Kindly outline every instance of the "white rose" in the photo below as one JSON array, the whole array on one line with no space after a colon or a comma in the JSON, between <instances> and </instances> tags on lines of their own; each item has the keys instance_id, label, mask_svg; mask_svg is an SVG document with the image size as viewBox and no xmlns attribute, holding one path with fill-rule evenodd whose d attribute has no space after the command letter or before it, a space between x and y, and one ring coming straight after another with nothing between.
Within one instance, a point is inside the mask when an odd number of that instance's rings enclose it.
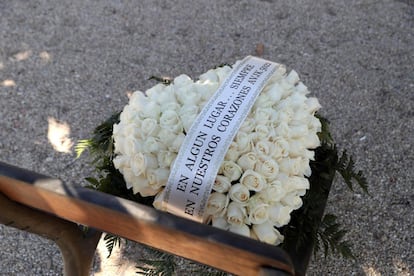
<instances>
[{"instance_id":1,"label":"white rose","mask_svg":"<svg viewBox=\"0 0 414 276\"><path fill-rule=\"evenodd\" d=\"M306 162L309 162L309 160L315 160L315 151L311 150L304 150L304 151L302 155L303 159L306 159Z\"/></svg>"},{"instance_id":2,"label":"white rose","mask_svg":"<svg viewBox=\"0 0 414 276\"><path fill-rule=\"evenodd\" d=\"M268 90L267 93L269 95L269 99L272 103L276 103L280 101L282 97L283 93L282 88L279 84L275 83L276 84L271 85Z\"/></svg>"},{"instance_id":3,"label":"white rose","mask_svg":"<svg viewBox=\"0 0 414 276\"><path fill-rule=\"evenodd\" d=\"M152 154L149 153L145 154L141 153L134 154L129 161L129 165L136 176L140 175L148 169L153 169L157 167L158 167L158 161L156 157Z\"/></svg>"},{"instance_id":4,"label":"white rose","mask_svg":"<svg viewBox=\"0 0 414 276\"><path fill-rule=\"evenodd\" d=\"M265 93L263 94L259 94L259 96L256 100L252 108L253 112L262 109L269 108L271 107L273 103L271 100L269 95ZM256 120L260 120L260 118L255 118Z\"/></svg>"},{"instance_id":5,"label":"white rose","mask_svg":"<svg viewBox=\"0 0 414 276\"><path fill-rule=\"evenodd\" d=\"M306 99L305 102L309 111L312 115L321 108L321 106L317 98L311 97Z\"/></svg>"},{"instance_id":6,"label":"white rose","mask_svg":"<svg viewBox=\"0 0 414 276\"><path fill-rule=\"evenodd\" d=\"M231 185L231 181L226 177L221 175L217 175L215 181L213 185L213 190L220 193L224 193L228 191L230 189Z\"/></svg>"},{"instance_id":7,"label":"white rose","mask_svg":"<svg viewBox=\"0 0 414 276\"><path fill-rule=\"evenodd\" d=\"M249 200L250 196L249 190L244 185L237 183L239 184L236 184L232 185L228 193L231 200L237 202L241 204L246 205Z\"/></svg>"},{"instance_id":8,"label":"white rose","mask_svg":"<svg viewBox=\"0 0 414 276\"><path fill-rule=\"evenodd\" d=\"M152 118L158 120L161 112L161 107L155 102L151 101L147 101L146 104L139 109L139 116L142 118Z\"/></svg>"},{"instance_id":9,"label":"white rose","mask_svg":"<svg viewBox=\"0 0 414 276\"><path fill-rule=\"evenodd\" d=\"M275 245L282 243L284 238L283 237L278 230L276 230L270 222L266 222L262 224L257 224L253 225L253 230L256 235L260 241L270 244Z\"/></svg>"},{"instance_id":10,"label":"white rose","mask_svg":"<svg viewBox=\"0 0 414 276\"><path fill-rule=\"evenodd\" d=\"M300 170L303 175L307 177L311 176L312 172L310 165L309 158L303 157L301 159L301 168Z\"/></svg>"},{"instance_id":11,"label":"white rose","mask_svg":"<svg viewBox=\"0 0 414 276\"><path fill-rule=\"evenodd\" d=\"M149 102L148 96L147 98L144 93L140 91L136 91L132 93L132 94L129 98L129 105L134 108L138 110L142 110Z\"/></svg>"},{"instance_id":12,"label":"white rose","mask_svg":"<svg viewBox=\"0 0 414 276\"><path fill-rule=\"evenodd\" d=\"M277 137L273 142L274 146L273 147L272 157L276 159L278 159L289 156L290 151L290 147L289 142L285 139L281 137Z\"/></svg>"},{"instance_id":13,"label":"white rose","mask_svg":"<svg viewBox=\"0 0 414 276\"><path fill-rule=\"evenodd\" d=\"M205 102L207 102L218 88L219 86L218 82L208 81L210 80L207 80L203 81L199 81L197 82L195 87L197 91L201 96L200 102L200 106L204 106Z\"/></svg>"},{"instance_id":14,"label":"white rose","mask_svg":"<svg viewBox=\"0 0 414 276\"><path fill-rule=\"evenodd\" d=\"M157 158L158 164L160 168L170 168L172 165L177 156L177 154L173 152L163 150L165 151L159 151L157 154Z\"/></svg>"},{"instance_id":15,"label":"white rose","mask_svg":"<svg viewBox=\"0 0 414 276\"><path fill-rule=\"evenodd\" d=\"M322 126L320 121L317 117L311 116L308 121L308 125L309 129L316 133L321 131Z\"/></svg>"},{"instance_id":16,"label":"white rose","mask_svg":"<svg viewBox=\"0 0 414 276\"><path fill-rule=\"evenodd\" d=\"M174 93L171 85L167 86L164 84L159 83L146 91L145 93L151 100L156 102L161 105L165 103L172 102L176 102L175 94Z\"/></svg>"},{"instance_id":17,"label":"white rose","mask_svg":"<svg viewBox=\"0 0 414 276\"><path fill-rule=\"evenodd\" d=\"M286 192L281 182L282 181L276 180L269 185L259 193L259 196L264 199L265 203L272 203L279 202L286 194Z\"/></svg>"},{"instance_id":18,"label":"white rose","mask_svg":"<svg viewBox=\"0 0 414 276\"><path fill-rule=\"evenodd\" d=\"M244 225L246 219L247 213L247 212L244 206L243 207L240 203L234 202L230 202L230 203L227 208L227 222L232 225L235 225L239 226Z\"/></svg>"},{"instance_id":19,"label":"white rose","mask_svg":"<svg viewBox=\"0 0 414 276\"><path fill-rule=\"evenodd\" d=\"M236 135L235 140L234 140L237 145L238 150L242 153L249 152L253 147L253 133L249 133L249 134L242 131L239 131Z\"/></svg>"},{"instance_id":20,"label":"white rose","mask_svg":"<svg viewBox=\"0 0 414 276\"><path fill-rule=\"evenodd\" d=\"M285 196L281 201L282 204L289 206L294 210L299 209L302 205L302 200L299 195L295 192L291 192L286 195Z\"/></svg>"},{"instance_id":21,"label":"white rose","mask_svg":"<svg viewBox=\"0 0 414 276\"><path fill-rule=\"evenodd\" d=\"M201 94L198 92L193 83L192 83L185 86L178 88L176 88L176 96L179 102L184 105L194 105L198 106L198 105L201 100Z\"/></svg>"},{"instance_id":22,"label":"white rose","mask_svg":"<svg viewBox=\"0 0 414 276\"><path fill-rule=\"evenodd\" d=\"M135 109L129 104L127 104L123 109L121 113L120 114L120 122L123 124L127 124L133 121L136 115Z\"/></svg>"},{"instance_id":23,"label":"white rose","mask_svg":"<svg viewBox=\"0 0 414 276\"><path fill-rule=\"evenodd\" d=\"M281 227L288 224L291 218L290 214L293 210L290 206L286 206L279 204L275 205L273 205L269 206L269 220L277 227Z\"/></svg>"},{"instance_id":24,"label":"white rose","mask_svg":"<svg viewBox=\"0 0 414 276\"><path fill-rule=\"evenodd\" d=\"M271 117L274 112L274 110L273 109L268 107L264 107L263 104L258 106L260 107L256 109L253 114L253 118L255 119L256 123L263 124L268 121L270 121ZM268 104L272 104L268 98L267 100Z\"/></svg>"},{"instance_id":25,"label":"white rose","mask_svg":"<svg viewBox=\"0 0 414 276\"><path fill-rule=\"evenodd\" d=\"M167 110L173 111L177 113L178 114L180 110L181 106L179 103L175 102L163 102L161 106L161 112L163 112Z\"/></svg>"},{"instance_id":26,"label":"white rose","mask_svg":"<svg viewBox=\"0 0 414 276\"><path fill-rule=\"evenodd\" d=\"M222 83L227 77L232 69L228 66L223 66L215 69L215 71L218 77L220 83Z\"/></svg>"},{"instance_id":27,"label":"white rose","mask_svg":"<svg viewBox=\"0 0 414 276\"><path fill-rule=\"evenodd\" d=\"M282 172L288 175L299 175L301 170L302 164L301 159L300 157L292 158L287 157L280 160L279 161L279 168L280 172Z\"/></svg>"},{"instance_id":28,"label":"white rose","mask_svg":"<svg viewBox=\"0 0 414 276\"><path fill-rule=\"evenodd\" d=\"M120 133L115 134L117 135L114 134L112 138L113 138L114 146L114 153L118 154L120 153L124 154L124 147L126 140L124 136Z\"/></svg>"},{"instance_id":29,"label":"white rose","mask_svg":"<svg viewBox=\"0 0 414 276\"><path fill-rule=\"evenodd\" d=\"M299 157L303 156L303 155L306 150L305 146L301 139L292 139L290 140L289 141L289 157L293 158L295 157Z\"/></svg>"},{"instance_id":30,"label":"white rose","mask_svg":"<svg viewBox=\"0 0 414 276\"><path fill-rule=\"evenodd\" d=\"M154 189L150 187L146 187L139 190L140 195L144 197L153 196L154 196L159 193L160 189Z\"/></svg>"},{"instance_id":31,"label":"white rose","mask_svg":"<svg viewBox=\"0 0 414 276\"><path fill-rule=\"evenodd\" d=\"M176 136L182 134L180 133L175 133L170 129L172 128L161 128L158 133L157 138L158 136L159 140L163 142L164 144L169 145L173 144L175 139L178 137Z\"/></svg>"},{"instance_id":32,"label":"white rose","mask_svg":"<svg viewBox=\"0 0 414 276\"><path fill-rule=\"evenodd\" d=\"M154 136L158 134L159 128L158 121L152 118L145 118L142 122L140 129L140 133L139 134L141 138L145 139L150 136Z\"/></svg>"},{"instance_id":33,"label":"white rose","mask_svg":"<svg viewBox=\"0 0 414 276\"><path fill-rule=\"evenodd\" d=\"M287 192L298 190L306 190L310 188L310 184L308 179L303 177L295 176L290 176L287 182L282 185L284 185Z\"/></svg>"},{"instance_id":34,"label":"white rose","mask_svg":"<svg viewBox=\"0 0 414 276\"><path fill-rule=\"evenodd\" d=\"M309 180L303 177L293 176L291 176L282 184L284 188L287 193L298 190L306 190L310 188Z\"/></svg>"},{"instance_id":35,"label":"white rose","mask_svg":"<svg viewBox=\"0 0 414 276\"><path fill-rule=\"evenodd\" d=\"M195 87L194 83L188 76L182 75L174 79L174 87L176 91L176 95L179 102L184 105L198 105L199 102L201 98L201 94L199 93Z\"/></svg>"},{"instance_id":36,"label":"white rose","mask_svg":"<svg viewBox=\"0 0 414 276\"><path fill-rule=\"evenodd\" d=\"M255 132L257 135L257 139L265 139L269 138L270 135L271 137L271 130L268 125L260 124L255 127Z\"/></svg>"},{"instance_id":37,"label":"white rose","mask_svg":"<svg viewBox=\"0 0 414 276\"><path fill-rule=\"evenodd\" d=\"M268 211L268 207L269 205L265 203L260 200L260 196L254 195L256 196L252 197L248 204L248 215L249 213L248 219L250 223L255 224L261 224L267 221L269 217Z\"/></svg>"},{"instance_id":38,"label":"white rose","mask_svg":"<svg viewBox=\"0 0 414 276\"><path fill-rule=\"evenodd\" d=\"M256 162L257 164L258 159L256 153L252 152L249 152L244 154L237 160L237 164L241 167L243 171L245 171L249 169L254 169Z\"/></svg>"},{"instance_id":39,"label":"white rose","mask_svg":"<svg viewBox=\"0 0 414 276\"><path fill-rule=\"evenodd\" d=\"M254 149L260 160L261 158L266 158L270 156L274 150L274 148L273 150L274 145L272 142L265 140L260 140L255 143L254 144Z\"/></svg>"},{"instance_id":40,"label":"white rose","mask_svg":"<svg viewBox=\"0 0 414 276\"><path fill-rule=\"evenodd\" d=\"M246 237L250 237L250 230L248 226L244 224L240 225L230 225L229 231Z\"/></svg>"},{"instance_id":41,"label":"white rose","mask_svg":"<svg viewBox=\"0 0 414 276\"><path fill-rule=\"evenodd\" d=\"M290 136L290 128L287 123L288 122L283 121L276 127L275 131L276 135L283 138L289 138Z\"/></svg>"},{"instance_id":42,"label":"white rose","mask_svg":"<svg viewBox=\"0 0 414 276\"><path fill-rule=\"evenodd\" d=\"M255 171L257 172L267 179L272 180L276 178L279 172L279 167L278 163L274 160L270 158L266 159L267 160L257 162L255 167Z\"/></svg>"},{"instance_id":43,"label":"white rose","mask_svg":"<svg viewBox=\"0 0 414 276\"><path fill-rule=\"evenodd\" d=\"M301 190L297 190L295 191L296 195L298 195L300 197L304 196L306 194L307 190L303 189Z\"/></svg>"},{"instance_id":44,"label":"white rose","mask_svg":"<svg viewBox=\"0 0 414 276\"><path fill-rule=\"evenodd\" d=\"M153 189L158 189L166 185L169 175L170 171L168 169L162 168L158 168L156 169L152 169L148 170L146 174L148 181L148 185Z\"/></svg>"},{"instance_id":45,"label":"white rose","mask_svg":"<svg viewBox=\"0 0 414 276\"><path fill-rule=\"evenodd\" d=\"M127 179L128 178L134 194L140 193L140 195L142 191L146 191L149 187L147 178L143 175L138 175L140 176L133 175L132 177L128 177L130 176L129 172L124 173L124 175Z\"/></svg>"},{"instance_id":46,"label":"white rose","mask_svg":"<svg viewBox=\"0 0 414 276\"><path fill-rule=\"evenodd\" d=\"M193 83L193 80L188 76L184 74L182 74L174 78L173 82L174 88L179 88L186 87L188 85Z\"/></svg>"},{"instance_id":47,"label":"white rose","mask_svg":"<svg viewBox=\"0 0 414 276\"><path fill-rule=\"evenodd\" d=\"M267 83L268 83L267 86L270 86L274 84L279 82L284 76L285 78L286 69L285 65L279 64L275 71L270 78Z\"/></svg>"},{"instance_id":48,"label":"white rose","mask_svg":"<svg viewBox=\"0 0 414 276\"><path fill-rule=\"evenodd\" d=\"M206 214L211 215L222 216L222 215L226 210L226 208L229 202L229 199L227 195L220 193L215 192L210 195L210 196L207 203L206 210Z\"/></svg>"},{"instance_id":49,"label":"white rose","mask_svg":"<svg viewBox=\"0 0 414 276\"><path fill-rule=\"evenodd\" d=\"M241 168L234 162L232 161L223 161L220 168L220 174L222 174L228 178L232 181L238 180L241 176L242 172Z\"/></svg>"},{"instance_id":50,"label":"white rose","mask_svg":"<svg viewBox=\"0 0 414 276\"><path fill-rule=\"evenodd\" d=\"M132 171L130 167L123 167L118 170L122 173L124 180L125 180L127 189L128 189L132 188L132 184L135 177L136 177Z\"/></svg>"},{"instance_id":51,"label":"white rose","mask_svg":"<svg viewBox=\"0 0 414 276\"><path fill-rule=\"evenodd\" d=\"M145 141L143 147L142 146L142 151L145 153L156 153L161 150L165 150L166 148L164 144L160 142L157 138L153 137L148 137Z\"/></svg>"},{"instance_id":52,"label":"white rose","mask_svg":"<svg viewBox=\"0 0 414 276\"><path fill-rule=\"evenodd\" d=\"M288 127L288 125L292 120L294 115L294 111L289 107L291 106L285 107L281 107L284 105L280 104L276 109L276 112L272 114L271 123L272 121L272 126L276 128L282 124L283 124L282 128L284 128ZM275 130L275 131L280 137L280 134Z\"/></svg>"},{"instance_id":53,"label":"white rose","mask_svg":"<svg viewBox=\"0 0 414 276\"><path fill-rule=\"evenodd\" d=\"M173 152L177 152L178 153L185 138L185 135L182 133L180 133L176 135L174 140L172 142L169 147L169 150Z\"/></svg>"},{"instance_id":54,"label":"white rose","mask_svg":"<svg viewBox=\"0 0 414 276\"><path fill-rule=\"evenodd\" d=\"M126 139L131 139L131 140L139 138L141 134L140 132L141 122L137 123L139 124L135 123L138 121L134 121L133 123L126 125L123 129L123 134Z\"/></svg>"},{"instance_id":55,"label":"white rose","mask_svg":"<svg viewBox=\"0 0 414 276\"><path fill-rule=\"evenodd\" d=\"M290 125L290 137L293 138L299 138L304 137L308 135L308 128L306 124L302 124L300 125Z\"/></svg>"},{"instance_id":56,"label":"white rose","mask_svg":"<svg viewBox=\"0 0 414 276\"><path fill-rule=\"evenodd\" d=\"M303 137L300 138L300 139L305 147L310 149L314 149L320 146L321 143L320 142L318 135L315 133L309 133L307 136Z\"/></svg>"},{"instance_id":57,"label":"white rose","mask_svg":"<svg viewBox=\"0 0 414 276\"><path fill-rule=\"evenodd\" d=\"M281 87L282 91L282 99L284 99L290 96L293 92L293 90L294 86L288 82L287 83L286 79L281 79L281 81L279 83Z\"/></svg>"},{"instance_id":58,"label":"white rose","mask_svg":"<svg viewBox=\"0 0 414 276\"><path fill-rule=\"evenodd\" d=\"M193 104L194 105L186 105L182 106L179 112L179 115L185 131L188 133L188 132L196 118L197 118L199 111L199 110L198 106Z\"/></svg>"},{"instance_id":59,"label":"white rose","mask_svg":"<svg viewBox=\"0 0 414 276\"><path fill-rule=\"evenodd\" d=\"M267 184L265 178L260 174L252 170L246 170L243 174L240 180L240 183L245 186L250 190L253 191L258 192L265 188Z\"/></svg>"},{"instance_id":60,"label":"white rose","mask_svg":"<svg viewBox=\"0 0 414 276\"><path fill-rule=\"evenodd\" d=\"M314 118L312 115L311 116L307 110L302 108L303 109L296 110L292 115L292 121L288 124L293 125L303 125L301 124L308 125L309 123L309 119Z\"/></svg>"},{"instance_id":61,"label":"white rose","mask_svg":"<svg viewBox=\"0 0 414 276\"><path fill-rule=\"evenodd\" d=\"M167 211L167 207L165 203L164 202L164 191L160 191L155 197L153 203L154 208L155 208L162 211Z\"/></svg>"},{"instance_id":62,"label":"white rose","mask_svg":"<svg viewBox=\"0 0 414 276\"><path fill-rule=\"evenodd\" d=\"M251 117L248 116L243 122L240 127L239 130L239 132L250 133L253 131L256 125L256 124L255 120Z\"/></svg>"},{"instance_id":63,"label":"white rose","mask_svg":"<svg viewBox=\"0 0 414 276\"><path fill-rule=\"evenodd\" d=\"M205 82L219 82L219 80L218 75L217 75L215 70L213 69L211 69L206 72L202 74L199 76L199 80L204 83Z\"/></svg>"},{"instance_id":64,"label":"white rose","mask_svg":"<svg viewBox=\"0 0 414 276\"><path fill-rule=\"evenodd\" d=\"M228 230L230 226L225 218L224 218L220 216L218 217L212 217L212 226L220 229L227 230Z\"/></svg>"},{"instance_id":65,"label":"white rose","mask_svg":"<svg viewBox=\"0 0 414 276\"><path fill-rule=\"evenodd\" d=\"M295 86L294 91L296 93L300 93L298 94L306 95L310 93L306 86L301 82L300 82Z\"/></svg>"},{"instance_id":66,"label":"white rose","mask_svg":"<svg viewBox=\"0 0 414 276\"><path fill-rule=\"evenodd\" d=\"M299 110L303 110L305 107L305 100L307 99L305 95L297 93L292 93L292 95L288 98L286 99L290 106L295 112Z\"/></svg>"},{"instance_id":67,"label":"white rose","mask_svg":"<svg viewBox=\"0 0 414 276\"><path fill-rule=\"evenodd\" d=\"M129 157L124 155L117 155L113 160L114 167L119 170L122 170L124 168L130 168L129 159Z\"/></svg>"},{"instance_id":68,"label":"white rose","mask_svg":"<svg viewBox=\"0 0 414 276\"><path fill-rule=\"evenodd\" d=\"M144 173L147 168L145 157L143 153L137 153L130 157L129 162L130 162L129 166L134 174L135 176L139 176Z\"/></svg>"},{"instance_id":69,"label":"white rose","mask_svg":"<svg viewBox=\"0 0 414 276\"><path fill-rule=\"evenodd\" d=\"M175 111L169 109L164 111L163 111L160 118L160 126L165 129L169 129L173 132L175 133L179 133L183 131L183 127L178 115Z\"/></svg>"},{"instance_id":70,"label":"white rose","mask_svg":"<svg viewBox=\"0 0 414 276\"><path fill-rule=\"evenodd\" d=\"M225 160L236 162L239 157L241 154L238 148L236 143L234 142L232 142L232 143L228 149L225 155Z\"/></svg>"},{"instance_id":71,"label":"white rose","mask_svg":"<svg viewBox=\"0 0 414 276\"><path fill-rule=\"evenodd\" d=\"M295 70L292 70L286 77L286 81L291 84L294 85L299 82L300 79L299 76Z\"/></svg>"}]
</instances>

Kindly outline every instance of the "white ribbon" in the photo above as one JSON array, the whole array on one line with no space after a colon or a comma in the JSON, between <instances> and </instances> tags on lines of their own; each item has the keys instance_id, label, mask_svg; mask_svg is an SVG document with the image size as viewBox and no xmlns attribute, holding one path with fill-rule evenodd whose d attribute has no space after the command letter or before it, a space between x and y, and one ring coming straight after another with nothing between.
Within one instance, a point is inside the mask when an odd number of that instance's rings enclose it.
<instances>
[{"instance_id":1,"label":"white ribbon","mask_svg":"<svg viewBox=\"0 0 414 276\"><path fill-rule=\"evenodd\" d=\"M275 63L255 57L248 56L238 64L201 111L186 136L171 170L168 181L163 193L163 205L168 212L182 217L201 222L203 221L207 202L220 166L229 147L244 120L247 116L257 97L267 82L279 65Z\"/></svg>"}]
</instances>

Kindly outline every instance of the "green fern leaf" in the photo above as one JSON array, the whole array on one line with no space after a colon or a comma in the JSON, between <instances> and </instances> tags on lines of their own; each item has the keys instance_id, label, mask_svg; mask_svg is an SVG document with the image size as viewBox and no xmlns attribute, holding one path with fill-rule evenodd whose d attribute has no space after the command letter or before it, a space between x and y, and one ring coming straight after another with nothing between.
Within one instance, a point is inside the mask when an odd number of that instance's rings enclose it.
<instances>
[{"instance_id":1,"label":"green fern leaf","mask_svg":"<svg viewBox=\"0 0 414 276\"><path fill-rule=\"evenodd\" d=\"M92 141L88 139L84 139L84 140L77 141L79 142L75 145L75 148L76 158L79 158L83 153L84 152L92 145Z\"/></svg>"},{"instance_id":2,"label":"green fern leaf","mask_svg":"<svg viewBox=\"0 0 414 276\"><path fill-rule=\"evenodd\" d=\"M363 175L362 171L355 172L355 163L353 159L347 155L346 150L344 150L337 164L336 169L338 172L342 177L350 190L353 191L353 181L356 181L365 193L369 194L368 189L368 185L367 180Z\"/></svg>"},{"instance_id":3,"label":"green fern leaf","mask_svg":"<svg viewBox=\"0 0 414 276\"><path fill-rule=\"evenodd\" d=\"M120 247L121 243L121 238L118 236L110 234L106 234L104 238L105 244L108 251L108 255L107 258L109 258L110 257L115 246L116 246Z\"/></svg>"},{"instance_id":4,"label":"green fern leaf","mask_svg":"<svg viewBox=\"0 0 414 276\"><path fill-rule=\"evenodd\" d=\"M218 65L213 68L214 69L225 67L226 66L230 66L228 67L233 68L233 66L231 64L227 63L222 63Z\"/></svg>"},{"instance_id":5,"label":"green fern leaf","mask_svg":"<svg viewBox=\"0 0 414 276\"><path fill-rule=\"evenodd\" d=\"M346 230L342 229L341 228L340 224L336 222L337 216L330 214L326 214L322 220L321 224L318 230L318 244L319 242L323 243L325 259L329 253L329 250L333 254L339 254L346 258L354 258L354 257L351 251L350 245L346 242L342 240L346 234Z\"/></svg>"},{"instance_id":6,"label":"green fern leaf","mask_svg":"<svg viewBox=\"0 0 414 276\"><path fill-rule=\"evenodd\" d=\"M136 273L144 273L144 275L151 276L155 275L170 276L174 275L176 268L176 264L173 255L159 251L155 253L156 260L140 259L139 262L143 264L136 266L140 271Z\"/></svg>"},{"instance_id":7,"label":"green fern leaf","mask_svg":"<svg viewBox=\"0 0 414 276\"><path fill-rule=\"evenodd\" d=\"M333 144L333 139L330 132L329 127L329 120L321 116L321 115L317 113L316 112L315 117L317 117L321 123L321 130L318 134L318 136L322 144L329 144L327 145Z\"/></svg>"},{"instance_id":8,"label":"green fern leaf","mask_svg":"<svg viewBox=\"0 0 414 276\"><path fill-rule=\"evenodd\" d=\"M154 76L155 75L151 76L148 80L155 80L165 85L170 85L173 81L173 79L169 77L162 77Z\"/></svg>"}]
</instances>

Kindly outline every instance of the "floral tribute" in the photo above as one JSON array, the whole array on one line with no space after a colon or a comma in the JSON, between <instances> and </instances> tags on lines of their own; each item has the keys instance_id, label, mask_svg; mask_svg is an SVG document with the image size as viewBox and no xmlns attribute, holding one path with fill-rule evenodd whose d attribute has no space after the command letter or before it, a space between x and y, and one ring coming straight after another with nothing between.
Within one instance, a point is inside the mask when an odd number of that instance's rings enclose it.
<instances>
[{"instance_id":1,"label":"floral tribute","mask_svg":"<svg viewBox=\"0 0 414 276\"><path fill-rule=\"evenodd\" d=\"M277 230L291 222L291 212L302 206L302 198L309 188L308 177L312 174L310 163L315 157L314 149L320 146L318 134L321 130L321 121L314 115L321 106L316 98L306 96L310 93L295 71L287 73L284 66L280 66L272 76L258 97L246 119L242 124L222 162L207 204L205 222L219 228L227 230L271 244L277 245L283 242L284 236ZM167 84L161 82L144 93L139 91L133 93L120 115L120 121L113 125L114 158L112 163L122 174L128 189L132 188L133 193L145 197L154 196L153 206L158 209L165 210L162 199L163 191L168 179L171 168L186 134L203 107L231 72L231 66L225 66L209 70L194 81L186 75L180 75Z\"/></svg>"}]
</instances>

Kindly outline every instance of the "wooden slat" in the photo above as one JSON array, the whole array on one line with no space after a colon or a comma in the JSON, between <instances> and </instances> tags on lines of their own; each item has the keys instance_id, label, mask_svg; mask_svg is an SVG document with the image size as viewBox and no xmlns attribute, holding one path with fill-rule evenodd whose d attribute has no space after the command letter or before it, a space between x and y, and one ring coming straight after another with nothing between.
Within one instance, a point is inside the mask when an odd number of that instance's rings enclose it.
<instances>
[{"instance_id":1,"label":"wooden slat","mask_svg":"<svg viewBox=\"0 0 414 276\"><path fill-rule=\"evenodd\" d=\"M274 267L293 275L293 267L289 256L284 251L277 247L269 245L206 225L200 224L123 199L88 189L71 187L55 179L49 179L39 175L22 179L16 179L15 175L0 170L0 192L15 201L34 208L51 213L64 219L89 226L133 240L198 262L203 263L234 274L257 275L261 267Z\"/></svg>"}]
</instances>

